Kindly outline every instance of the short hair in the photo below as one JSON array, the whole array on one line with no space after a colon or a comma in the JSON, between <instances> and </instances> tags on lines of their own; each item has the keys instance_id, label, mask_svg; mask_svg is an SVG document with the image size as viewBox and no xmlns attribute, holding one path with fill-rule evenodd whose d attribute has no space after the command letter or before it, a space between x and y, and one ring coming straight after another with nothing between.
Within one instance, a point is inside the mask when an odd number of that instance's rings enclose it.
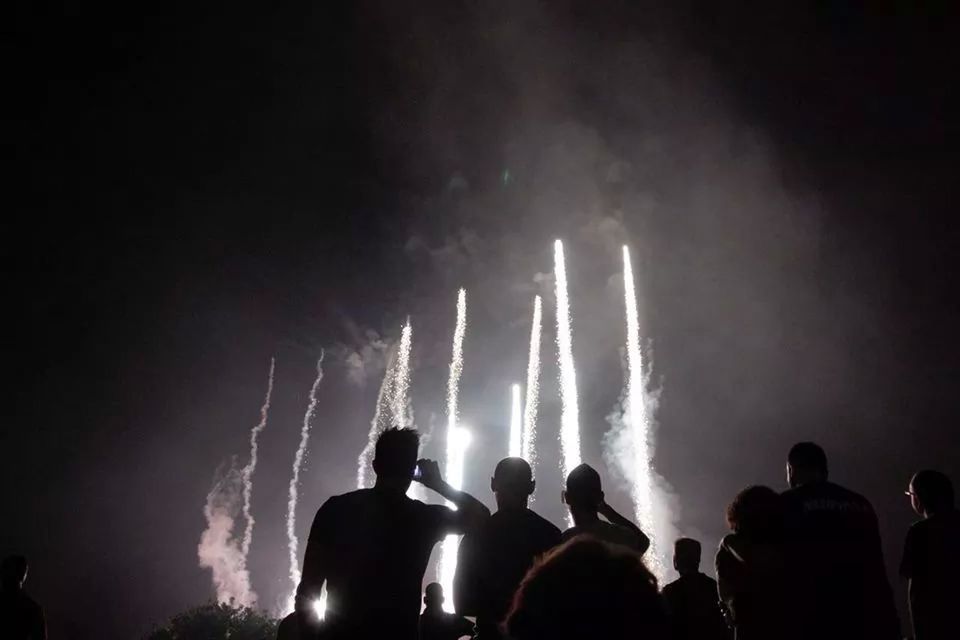
<instances>
[{"instance_id":1,"label":"short hair","mask_svg":"<svg viewBox=\"0 0 960 640\"><path fill-rule=\"evenodd\" d=\"M2 574L2 582L5 584L16 584L20 583L25 579L28 568L28 563L26 557L22 555L11 555L4 558L2 562L2 567L0 567L0 574Z\"/></svg>"},{"instance_id":2,"label":"short hair","mask_svg":"<svg viewBox=\"0 0 960 640\"><path fill-rule=\"evenodd\" d=\"M675 557L679 563L691 566L699 567L701 560L702 549L699 541L691 538L682 537L675 541L674 552Z\"/></svg>"},{"instance_id":3,"label":"short hair","mask_svg":"<svg viewBox=\"0 0 960 640\"><path fill-rule=\"evenodd\" d=\"M641 556L629 550L609 545L589 536L578 536L542 556L525 576L517 590L503 626L505 633L516 640L535 640L543 638L554 640L569 640L593 637L616 639L633 637L655 640L665 637L666 620L657 589L657 580L644 564Z\"/></svg>"},{"instance_id":4,"label":"short hair","mask_svg":"<svg viewBox=\"0 0 960 640\"><path fill-rule=\"evenodd\" d=\"M742 490L729 505L726 512L726 518L729 528L736 533L741 533L756 539L768 540L777 538L783 532L784 512L781 496L770 487L755 485Z\"/></svg>"},{"instance_id":5,"label":"short hair","mask_svg":"<svg viewBox=\"0 0 960 640\"><path fill-rule=\"evenodd\" d=\"M377 440L375 450L375 460L377 467L377 474L392 477L409 477L416 465L419 449L419 434L415 429L403 428L391 428L382 432Z\"/></svg>"},{"instance_id":6,"label":"short hair","mask_svg":"<svg viewBox=\"0 0 960 640\"><path fill-rule=\"evenodd\" d=\"M425 589L425 600L430 600L434 601L443 599L444 597L443 589L441 584L436 582L431 582Z\"/></svg>"},{"instance_id":7,"label":"short hair","mask_svg":"<svg viewBox=\"0 0 960 640\"><path fill-rule=\"evenodd\" d=\"M955 499L953 486L949 478L944 474L936 470L926 469L918 472L914 475L910 483L911 490L917 497L922 507L932 512L953 508Z\"/></svg>"},{"instance_id":8,"label":"short hair","mask_svg":"<svg viewBox=\"0 0 960 640\"><path fill-rule=\"evenodd\" d=\"M519 457L508 457L499 461L494 470L494 479L500 482L506 483L510 485L528 485L533 479L531 467L527 461Z\"/></svg>"},{"instance_id":9,"label":"short hair","mask_svg":"<svg viewBox=\"0 0 960 640\"><path fill-rule=\"evenodd\" d=\"M583 462L569 473L566 480L566 491L568 498L572 497L574 503L598 504L601 499L602 489L601 479L597 471Z\"/></svg>"},{"instance_id":10,"label":"short hair","mask_svg":"<svg viewBox=\"0 0 960 640\"><path fill-rule=\"evenodd\" d=\"M828 466L826 454L822 447L812 442L801 442L794 445L790 450L788 454L788 463L793 467L797 469L803 469L822 472L824 474L828 474Z\"/></svg>"}]
</instances>

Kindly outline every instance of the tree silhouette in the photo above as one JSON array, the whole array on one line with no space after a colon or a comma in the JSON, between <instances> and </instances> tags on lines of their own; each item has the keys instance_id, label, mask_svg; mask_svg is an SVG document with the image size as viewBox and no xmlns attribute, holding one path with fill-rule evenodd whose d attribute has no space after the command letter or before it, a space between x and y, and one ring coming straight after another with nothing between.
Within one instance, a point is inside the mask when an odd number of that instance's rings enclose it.
<instances>
[{"instance_id":1,"label":"tree silhouette","mask_svg":"<svg viewBox=\"0 0 960 640\"><path fill-rule=\"evenodd\" d=\"M161 627L155 628L143 640L272 640L276 637L278 622L265 612L259 612L247 607L212 602L177 614Z\"/></svg>"}]
</instances>

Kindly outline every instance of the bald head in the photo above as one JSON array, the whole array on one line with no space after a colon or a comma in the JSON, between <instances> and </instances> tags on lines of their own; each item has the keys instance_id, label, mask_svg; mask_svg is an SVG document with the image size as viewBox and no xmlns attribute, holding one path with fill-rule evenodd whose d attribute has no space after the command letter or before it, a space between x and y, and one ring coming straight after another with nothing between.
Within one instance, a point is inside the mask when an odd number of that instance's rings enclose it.
<instances>
[{"instance_id":1,"label":"bald head","mask_svg":"<svg viewBox=\"0 0 960 640\"><path fill-rule=\"evenodd\" d=\"M499 510L507 509L526 508L528 498L533 492L535 487L530 466L526 461L518 457L509 457L503 459L497 464L491 482L491 489L495 494Z\"/></svg>"}]
</instances>

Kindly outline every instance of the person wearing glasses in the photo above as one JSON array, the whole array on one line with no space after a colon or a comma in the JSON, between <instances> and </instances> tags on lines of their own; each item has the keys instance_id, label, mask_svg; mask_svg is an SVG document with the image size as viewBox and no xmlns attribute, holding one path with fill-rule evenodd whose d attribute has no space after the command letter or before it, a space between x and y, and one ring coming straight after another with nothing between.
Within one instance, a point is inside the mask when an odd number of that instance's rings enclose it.
<instances>
[{"instance_id":1,"label":"person wearing glasses","mask_svg":"<svg viewBox=\"0 0 960 640\"><path fill-rule=\"evenodd\" d=\"M942 473L932 470L922 470L913 475L906 493L913 509L922 519L912 525L907 533L900 570L901 576L908 581L908 600L914 640L938 640L957 637L960 626L960 513L955 506L953 486L949 478Z\"/></svg>"}]
</instances>

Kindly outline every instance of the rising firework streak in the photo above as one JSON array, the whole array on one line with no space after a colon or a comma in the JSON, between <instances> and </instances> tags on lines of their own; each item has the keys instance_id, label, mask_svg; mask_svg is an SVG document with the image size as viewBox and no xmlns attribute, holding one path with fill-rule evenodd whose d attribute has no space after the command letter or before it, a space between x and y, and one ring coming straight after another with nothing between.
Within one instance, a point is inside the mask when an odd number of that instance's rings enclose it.
<instances>
[{"instance_id":1,"label":"rising firework streak","mask_svg":"<svg viewBox=\"0 0 960 640\"><path fill-rule=\"evenodd\" d=\"M628 378L626 398L626 413L633 453L632 472L628 476L631 482L637 522L646 532L652 532L654 523L652 515L653 495L653 479L649 451L650 423L646 400L642 355L640 344L638 308L633 271L628 246L623 246L623 275L624 281L627 339L627 356ZM647 555L656 566L658 575L663 576L663 566L655 538L651 534L651 547Z\"/></svg>"},{"instance_id":2,"label":"rising firework streak","mask_svg":"<svg viewBox=\"0 0 960 640\"><path fill-rule=\"evenodd\" d=\"M259 423L252 428L250 436L250 459L247 465L242 469L243 491L243 504L242 509L246 522L246 526L242 542L241 549L245 564L252 541L252 533L255 522L251 512L252 476L256 468L258 459L258 437L261 431L266 427L274 382L275 359L271 358L266 395L260 410L261 417Z\"/></svg>"},{"instance_id":3,"label":"rising firework streak","mask_svg":"<svg viewBox=\"0 0 960 640\"><path fill-rule=\"evenodd\" d=\"M293 589L288 600L288 610L292 610L296 591L301 579L301 575L298 560L298 540L296 534L296 512L298 497L298 485L300 472L307 449L312 420L314 416L317 404L316 394L323 377L323 370L322 366L324 355L322 351L317 363L317 375L310 390L308 407L305 413L301 430L299 445L296 451L292 467L292 475L289 487L289 492L286 527L290 567L289 574Z\"/></svg>"},{"instance_id":4,"label":"rising firework streak","mask_svg":"<svg viewBox=\"0 0 960 640\"><path fill-rule=\"evenodd\" d=\"M388 411L391 400L395 375L395 359L391 358L386 365L383 379L379 390L374 413L368 434L368 441L358 458L357 489L367 488L367 479L372 469L372 461L375 450L376 441L382 431L386 428L384 416Z\"/></svg>"},{"instance_id":5,"label":"rising firework streak","mask_svg":"<svg viewBox=\"0 0 960 640\"><path fill-rule=\"evenodd\" d=\"M458 424L458 404L459 388L463 367L463 345L466 328L466 290L461 288L458 293L456 322L453 339L452 351L447 388L447 412L446 455L445 472L449 483L454 486L454 474L459 474L462 482L464 439L469 442L469 434L462 436ZM452 583L456 568L457 554L457 536L452 535L446 537L442 545L439 566L440 581L447 593L452 595ZM448 612L453 612L452 597L444 601L444 607ZM453 507L452 503L448 501L447 505Z\"/></svg>"},{"instance_id":6,"label":"rising firework streak","mask_svg":"<svg viewBox=\"0 0 960 640\"><path fill-rule=\"evenodd\" d=\"M557 312L557 334L558 360L560 372L560 386L562 409L560 438L562 453L562 471L564 478L581 462L576 374L572 349L572 333L569 306L568 288L563 247L561 240L556 240L554 247L555 277Z\"/></svg>"},{"instance_id":7,"label":"rising firework streak","mask_svg":"<svg viewBox=\"0 0 960 640\"><path fill-rule=\"evenodd\" d=\"M522 422L521 393L521 389L519 384L513 384L511 387L511 416L509 440L509 457L521 457L522 453L522 433L523 429Z\"/></svg>"},{"instance_id":8,"label":"rising firework streak","mask_svg":"<svg viewBox=\"0 0 960 640\"><path fill-rule=\"evenodd\" d=\"M540 362L541 322L542 309L540 296L535 296L528 361L526 388L526 397L524 406L523 429L523 436L521 456L534 468L536 463L535 448L538 407Z\"/></svg>"}]
</instances>

